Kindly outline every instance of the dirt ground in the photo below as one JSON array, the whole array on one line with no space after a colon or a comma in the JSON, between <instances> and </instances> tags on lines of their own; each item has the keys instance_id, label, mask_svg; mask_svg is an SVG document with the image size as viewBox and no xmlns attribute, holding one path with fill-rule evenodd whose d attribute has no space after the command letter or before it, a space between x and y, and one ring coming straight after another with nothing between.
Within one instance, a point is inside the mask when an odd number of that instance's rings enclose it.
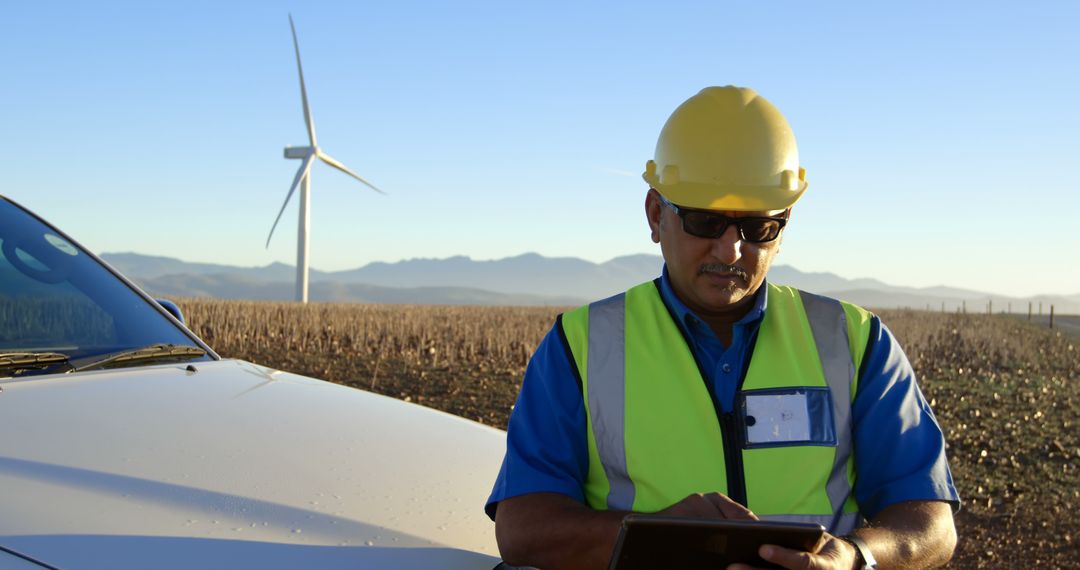
<instances>
[{"instance_id":1,"label":"dirt ground","mask_svg":"<svg viewBox=\"0 0 1080 570\"><path fill-rule=\"evenodd\" d=\"M963 503L956 519L960 542L951 568L1080 568L1080 549L1076 543L1080 520L1072 514L1080 499L1080 439L1077 424L1080 419L1080 337L1005 317L885 312L883 318L904 345L947 438L950 466Z\"/></svg>"},{"instance_id":2,"label":"dirt ground","mask_svg":"<svg viewBox=\"0 0 1080 570\"><path fill-rule=\"evenodd\" d=\"M882 318L904 346L946 436L951 467L963 506L955 518L960 541L950 568L1080 568L1080 549L1077 544L1080 520L1073 511L1080 506L1080 430L1080 337L1060 329L1051 330L1020 320L1000 316L947 314L905 311L881 311ZM242 348L217 347L224 354L385 394L443 410L487 424L504 428L516 397L524 365L501 366L450 364L389 356L372 363L364 359L326 358L321 354L280 351L246 353Z\"/></svg>"}]
</instances>

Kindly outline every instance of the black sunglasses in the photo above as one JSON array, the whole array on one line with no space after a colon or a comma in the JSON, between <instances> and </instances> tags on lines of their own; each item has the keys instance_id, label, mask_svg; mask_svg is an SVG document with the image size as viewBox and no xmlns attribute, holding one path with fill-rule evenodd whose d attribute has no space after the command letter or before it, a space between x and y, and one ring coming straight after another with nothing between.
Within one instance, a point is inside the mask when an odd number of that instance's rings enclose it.
<instances>
[{"instance_id":1,"label":"black sunglasses","mask_svg":"<svg viewBox=\"0 0 1080 570\"><path fill-rule=\"evenodd\" d=\"M742 240L754 243L765 243L775 240L787 223L787 210L782 218L766 217L730 217L710 211L689 209L676 205L657 192L661 202L672 209L681 219L684 232L694 236L709 239L715 239L721 237L729 225L735 225Z\"/></svg>"}]
</instances>

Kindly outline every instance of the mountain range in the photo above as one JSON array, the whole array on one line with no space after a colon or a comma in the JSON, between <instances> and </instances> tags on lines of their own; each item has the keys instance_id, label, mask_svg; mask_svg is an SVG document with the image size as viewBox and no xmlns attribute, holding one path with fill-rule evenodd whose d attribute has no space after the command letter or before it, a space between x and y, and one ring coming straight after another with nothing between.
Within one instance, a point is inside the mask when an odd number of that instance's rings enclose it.
<instances>
[{"instance_id":1,"label":"mountain range","mask_svg":"<svg viewBox=\"0 0 1080 570\"><path fill-rule=\"evenodd\" d=\"M600 264L572 257L551 258L531 253L486 262L461 255L443 259L411 259L392 263L374 262L355 269L332 272L311 270L310 298L315 301L384 303L491 305L577 305L614 294L660 275L662 257L644 254L621 256ZM233 299L290 300L294 294L295 267L277 262L263 267L245 267L180 261L176 259L131 253L106 253L100 257L154 295L166 297L209 297ZM788 265L775 265L770 269L769 280L875 308L910 308L954 311L965 306L969 312L984 312L991 301L995 312L1011 307L1014 313L1026 312L1029 301L1037 312L1041 302L1046 313L1053 304L1057 313L1080 313L1080 295L1042 295L1026 298L1006 297L973 290L941 286L918 288L891 285L872 278L847 279L829 272L804 272Z\"/></svg>"}]
</instances>

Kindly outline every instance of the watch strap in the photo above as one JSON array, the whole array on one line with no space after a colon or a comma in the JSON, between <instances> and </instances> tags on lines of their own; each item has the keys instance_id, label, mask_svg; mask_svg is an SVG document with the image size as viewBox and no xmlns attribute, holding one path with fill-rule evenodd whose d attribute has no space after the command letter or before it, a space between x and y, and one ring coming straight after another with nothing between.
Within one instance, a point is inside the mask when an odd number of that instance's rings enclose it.
<instances>
[{"instance_id":1,"label":"watch strap","mask_svg":"<svg viewBox=\"0 0 1080 570\"><path fill-rule=\"evenodd\" d=\"M841 538L854 546L857 553L862 562L861 566L858 566L859 570L876 570L877 566L877 562L865 541L854 535L848 535Z\"/></svg>"}]
</instances>

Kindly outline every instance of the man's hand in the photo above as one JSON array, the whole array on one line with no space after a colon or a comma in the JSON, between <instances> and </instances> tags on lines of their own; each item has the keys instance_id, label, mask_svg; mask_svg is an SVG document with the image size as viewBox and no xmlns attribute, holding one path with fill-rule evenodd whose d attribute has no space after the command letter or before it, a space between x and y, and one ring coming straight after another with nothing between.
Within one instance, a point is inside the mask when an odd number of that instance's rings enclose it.
<instances>
[{"instance_id":1,"label":"man's hand","mask_svg":"<svg viewBox=\"0 0 1080 570\"><path fill-rule=\"evenodd\" d=\"M866 542L881 569L921 569L937 567L949 562L957 541L950 504L942 501L910 501L889 506L876 515L868 527L857 530L856 534ZM773 545L763 545L758 554L765 560L789 570L853 569L859 558L853 545L826 533L825 538L818 549L812 552L804 552ZM743 564L730 565L728 570L752 570L751 566Z\"/></svg>"},{"instance_id":2,"label":"man's hand","mask_svg":"<svg viewBox=\"0 0 1080 570\"><path fill-rule=\"evenodd\" d=\"M692 494L675 504L654 514L662 515L708 519L729 519L758 520L757 516L753 514L750 510L721 493L713 492Z\"/></svg>"},{"instance_id":3,"label":"man's hand","mask_svg":"<svg viewBox=\"0 0 1080 570\"><path fill-rule=\"evenodd\" d=\"M851 570L858 559L854 547L850 544L829 534L825 533L818 549L813 552L794 550L774 545L763 545L759 551L759 555L767 561L790 570ZM733 564L726 570L758 570L753 567L745 564Z\"/></svg>"}]
</instances>

